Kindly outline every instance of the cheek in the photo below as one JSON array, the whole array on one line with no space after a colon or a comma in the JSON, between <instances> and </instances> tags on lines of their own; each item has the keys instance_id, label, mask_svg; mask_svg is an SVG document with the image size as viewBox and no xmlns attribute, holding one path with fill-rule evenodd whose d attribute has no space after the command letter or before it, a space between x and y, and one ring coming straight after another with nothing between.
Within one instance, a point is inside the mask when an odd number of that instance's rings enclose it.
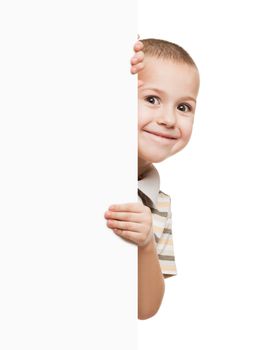
<instances>
[{"instance_id":1,"label":"cheek","mask_svg":"<svg viewBox=\"0 0 263 350\"><path fill-rule=\"evenodd\" d=\"M140 128L144 126L151 121L152 117L152 114L150 110L149 112L149 109L145 108L147 107L141 104L138 104L138 127Z\"/></svg>"},{"instance_id":2,"label":"cheek","mask_svg":"<svg viewBox=\"0 0 263 350\"><path fill-rule=\"evenodd\" d=\"M138 114L138 129L144 128L142 127L147 123L145 119L141 113L139 111Z\"/></svg>"},{"instance_id":3,"label":"cheek","mask_svg":"<svg viewBox=\"0 0 263 350\"><path fill-rule=\"evenodd\" d=\"M193 126L193 120L185 120L181 125L182 138L186 140L189 140L190 136L191 137Z\"/></svg>"}]
</instances>

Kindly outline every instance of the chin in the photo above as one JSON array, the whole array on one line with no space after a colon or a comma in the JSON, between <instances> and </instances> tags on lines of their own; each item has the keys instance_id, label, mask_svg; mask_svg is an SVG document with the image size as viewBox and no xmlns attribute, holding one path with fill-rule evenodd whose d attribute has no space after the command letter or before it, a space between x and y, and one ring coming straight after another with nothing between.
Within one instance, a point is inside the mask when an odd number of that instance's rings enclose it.
<instances>
[{"instance_id":1,"label":"chin","mask_svg":"<svg viewBox=\"0 0 263 350\"><path fill-rule=\"evenodd\" d=\"M148 154L144 154L139 156L140 158L145 160L151 163L159 163L166 159L167 158L167 154L166 156L159 155L158 157L158 155Z\"/></svg>"}]
</instances>

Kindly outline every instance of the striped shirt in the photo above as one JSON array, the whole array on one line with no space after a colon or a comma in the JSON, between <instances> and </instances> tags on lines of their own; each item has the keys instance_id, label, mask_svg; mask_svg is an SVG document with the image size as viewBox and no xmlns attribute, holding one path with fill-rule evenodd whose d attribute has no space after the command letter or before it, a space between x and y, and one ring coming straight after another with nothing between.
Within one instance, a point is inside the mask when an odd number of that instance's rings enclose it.
<instances>
[{"instance_id":1,"label":"striped shirt","mask_svg":"<svg viewBox=\"0 0 263 350\"><path fill-rule=\"evenodd\" d=\"M150 208L152 213L153 231L155 242L157 252L162 273L172 275L176 275L177 273L173 244L172 225L171 202L170 196L160 190L160 178L157 169L151 164L151 168L145 173L143 178L138 181L138 200Z\"/></svg>"}]
</instances>

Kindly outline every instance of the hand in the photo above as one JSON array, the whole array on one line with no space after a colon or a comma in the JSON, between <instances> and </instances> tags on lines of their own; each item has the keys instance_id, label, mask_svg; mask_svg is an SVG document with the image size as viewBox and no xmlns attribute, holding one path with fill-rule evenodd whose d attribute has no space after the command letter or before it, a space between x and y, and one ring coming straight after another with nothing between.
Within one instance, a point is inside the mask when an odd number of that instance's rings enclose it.
<instances>
[{"instance_id":1,"label":"hand","mask_svg":"<svg viewBox=\"0 0 263 350\"><path fill-rule=\"evenodd\" d=\"M133 242L137 245L141 247L146 246L151 240L153 236L152 229L152 214L150 208L139 202L134 203L118 204L110 206L109 210L104 213L104 219L111 219L107 221L107 226L112 229L115 233L123 238Z\"/></svg>"},{"instance_id":2,"label":"hand","mask_svg":"<svg viewBox=\"0 0 263 350\"><path fill-rule=\"evenodd\" d=\"M138 40L134 45L133 50L134 48L135 55L130 59L131 67L130 72L133 74L137 73L144 68L144 61L143 63L144 58L143 47L144 47L143 42L142 42ZM138 37L139 39L139 34Z\"/></svg>"}]
</instances>

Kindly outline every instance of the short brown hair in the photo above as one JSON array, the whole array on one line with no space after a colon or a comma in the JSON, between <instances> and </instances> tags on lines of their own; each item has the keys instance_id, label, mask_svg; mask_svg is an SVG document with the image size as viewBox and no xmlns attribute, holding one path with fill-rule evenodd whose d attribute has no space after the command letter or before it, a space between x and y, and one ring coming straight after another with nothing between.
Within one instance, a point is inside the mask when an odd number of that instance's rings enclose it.
<instances>
[{"instance_id":1,"label":"short brown hair","mask_svg":"<svg viewBox=\"0 0 263 350\"><path fill-rule=\"evenodd\" d=\"M194 61L188 53L180 46L174 43L165 40L159 39L150 38L146 39L139 39L144 45L143 51L145 55L158 58L168 59L172 61L185 63L195 67L197 70L197 67Z\"/></svg>"}]
</instances>

